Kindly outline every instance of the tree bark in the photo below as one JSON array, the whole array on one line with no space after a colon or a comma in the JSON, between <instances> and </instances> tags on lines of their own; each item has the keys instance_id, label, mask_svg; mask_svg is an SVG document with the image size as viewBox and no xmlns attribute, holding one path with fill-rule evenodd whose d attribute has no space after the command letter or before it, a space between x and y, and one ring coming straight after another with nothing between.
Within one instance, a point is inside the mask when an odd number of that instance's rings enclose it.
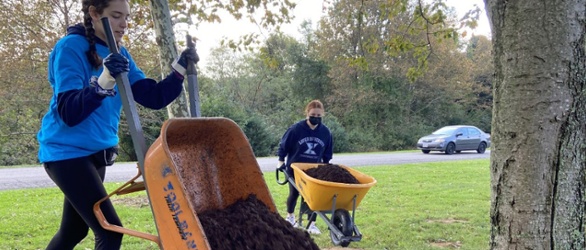
<instances>
[{"instance_id":1,"label":"tree bark","mask_svg":"<svg viewBox=\"0 0 586 250\"><path fill-rule=\"evenodd\" d=\"M586 0L551 0L529 1L485 0L487 13L492 26L493 52L495 67L491 162L491 249L585 249L584 221L585 191L586 106L585 79L586 62L584 36L586 27L585 16Z\"/></svg>"},{"instance_id":2,"label":"tree bark","mask_svg":"<svg viewBox=\"0 0 586 250\"><path fill-rule=\"evenodd\" d=\"M156 35L156 40L160 50L162 72L164 76L170 73L171 65L173 61L177 56L177 49L175 43L175 39L173 27L171 20L171 16L167 0L151 0L152 12ZM187 102L185 86L183 86L183 90L177 99L168 106L167 109L169 118L178 117L190 117Z\"/></svg>"}]
</instances>

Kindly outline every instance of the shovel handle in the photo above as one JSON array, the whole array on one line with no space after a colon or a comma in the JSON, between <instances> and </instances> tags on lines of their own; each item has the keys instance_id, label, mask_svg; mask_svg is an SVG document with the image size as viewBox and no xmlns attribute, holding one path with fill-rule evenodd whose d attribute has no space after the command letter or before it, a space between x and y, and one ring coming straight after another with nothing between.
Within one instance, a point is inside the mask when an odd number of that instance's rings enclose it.
<instances>
[{"instance_id":1,"label":"shovel handle","mask_svg":"<svg viewBox=\"0 0 586 250\"><path fill-rule=\"evenodd\" d=\"M199 90L198 82L197 77L197 71L195 66L195 62L189 61L186 70L186 75L188 86L189 108L191 117L201 117L201 112ZM186 43L189 48L195 49L195 45L191 36L186 34Z\"/></svg>"},{"instance_id":2,"label":"shovel handle","mask_svg":"<svg viewBox=\"0 0 586 250\"><path fill-rule=\"evenodd\" d=\"M106 34L107 43L110 53L117 53L119 52L118 47L112 32L108 17L102 17L101 19L104 30L105 36Z\"/></svg>"},{"instance_id":3,"label":"shovel handle","mask_svg":"<svg viewBox=\"0 0 586 250\"><path fill-rule=\"evenodd\" d=\"M189 61L187 66L186 73L188 75L197 75L196 71L195 64L194 62ZM190 35L186 35L186 39L187 47L194 49L195 49L195 45L191 36Z\"/></svg>"},{"instance_id":4,"label":"shovel handle","mask_svg":"<svg viewBox=\"0 0 586 250\"><path fill-rule=\"evenodd\" d=\"M140 122L130 85L127 72L122 72L115 77L121 97L125 114L126 114L130 132L137 158L140 171L144 174L144 160L147 150L146 143ZM108 47L111 53L120 53L112 31L108 17L102 17L101 20L107 40Z\"/></svg>"}]
</instances>

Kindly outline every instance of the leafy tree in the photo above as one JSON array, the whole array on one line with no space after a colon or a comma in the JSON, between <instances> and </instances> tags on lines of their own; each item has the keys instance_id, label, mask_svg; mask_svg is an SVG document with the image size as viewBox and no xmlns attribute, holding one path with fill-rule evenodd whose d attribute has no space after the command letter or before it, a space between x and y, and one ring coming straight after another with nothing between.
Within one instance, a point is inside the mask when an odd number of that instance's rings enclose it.
<instances>
[{"instance_id":1,"label":"leafy tree","mask_svg":"<svg viewBox=\"0 0 586 250\"><path fill-rule=\"evenodd\" d=\"M177 51L175 39L175 28L173 24L173 19L187 26L192 25L196 25L200 22L221 22L220 14L223 12L228 14L239 20L244 18L266 29L279 29L281 24L290 22L291 17L288 10L296 6L288 0L259 0L217 1L200 0L202 1L184 1L176 0L172 1L162 0L150 0L157 41L160 48L161 63L168 68L177 56ZM184 117L189 116L186 93L184 90L181 96L173 103L168 107L169 117ZM258 35L252 34L243 36L239 41L228 40L228 45L233 48L241 49L249 46L253 43L258 41Z\"/></svg>"},{"instance_id":2,"label":"leafy tree","mask_svg":"<svg viewBox=\"0 0 586 250\"><path fill-rule=\"evenodd\" d=\"M403 1L390 4L385 1L334 1L327 17L321 20L320 27L316 32L316 45L315 50L321 61L328 62L331 81L327 98L331 111L347 129L350 140L357 150L363 151L376 150L389 150L413 147L417 138L435 128L448 124L468 122L468 115L465 111L468 104L475 103L475 97L470 94L472 90L472 79L468 72L471 65L465 54L460 51L460 42L454 35L456 22L452 11L442 4L434 2L427 5L420 2L411 2Z\"/></svg>"},{"instance_id":3,"label":"leafy tree","mask_svg":"<svg viewBox=\"0 0 586 250\"><path fill-rule=\"evenodd\" d=\"M467 56L470 61L471 65L468 71L472 79L472 93L469 94L477 101L468 105L467 111L469 119L480 128L487 132L491 131L492 110L493 96L492 91L494 67L491 60L492 56L491 52L492 48L492 43L487 37L481 36L473 36L470 40L466 49Z\"/></svg>"},{"instance_id":4,"label":"leafy tree","mask_svg":"<svg viewBox=\"0 0 586 250\"><path fill-rule=\"evenodd\" d=\"M37 147L36 136L42 116L46 110L46 106L51 95L50 87L46 82L46 59L53 42L62 31L51 27L63 28L54 22L55 14L49 15L38 15L38 13L50 13L51 7L48 2L37 3L33 1L17 1L7 0L0 2L0 21L4 24L0 30L0 63L4 66L0 74L0 97L3 101L0 105L0 165L6 165L27 164L36 162L36 155Z\"/></svg>"},{"instance_id":5,"label":"leafy tree","mask_svg":"<svg viewBox=\"0 0 586 250\"><path fill-rule=\"evenodd\" d=\"M334 153L348 152L353 151L352 146L349 140L346 130L342 124L338 120L335 116L329 114L324 117L324 123L331 131L334 142L334 147L333 149Z\"/></svg>"},{"instance_id":6,"label":"leafy tree","mask_svg":"<svg viewBox=\"0 0 586 250\"><path fill-rule=\"evenodd\" d=\"M274 134L268 132L267 125L266 123L260 116L250 113L250 115L247 119L245 124L242 127L243 131L247 136L255 154L258 157L270 156L274 155L274 151L272 150L276 145L278 140Z\"/></svg>"}]
</instances>

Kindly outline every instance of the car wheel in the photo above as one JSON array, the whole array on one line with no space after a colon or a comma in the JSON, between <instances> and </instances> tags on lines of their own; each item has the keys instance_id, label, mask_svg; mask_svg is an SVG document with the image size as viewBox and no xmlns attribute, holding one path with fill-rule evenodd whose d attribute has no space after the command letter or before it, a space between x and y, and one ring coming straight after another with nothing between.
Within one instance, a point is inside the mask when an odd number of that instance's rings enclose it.
<instances>
[{"instance_id":1,"label":"car wheel","mask_svg":"<svg viewBox=\"0 0 586 250\"><path fill-rule=\"evenodd\" d=\"M485 153L486 149L486 144L485 142L481 142L477 149L477 151L480 155L481 154Z\"/></svg>"},{"instance_id":2,"label":"car wheel","mask_svg":"<svg viewBox=\"0 0 586 250\"><path fill-rule=\"evenodd\" d=\"M430 152L430 150L420 150L425 154L429 154Z\"/></svg>"},{"instance_id":3,"label":"car wheel","mask_svg":"<svg viewBox=\"0 0 586 250\"><path fill-rule=\"evenodd\" d=\"M449 143L446 147L445 154L451 155L452 154L455 152L455 144L451 142L452 143Z\"/></svg>"}]
</instances>

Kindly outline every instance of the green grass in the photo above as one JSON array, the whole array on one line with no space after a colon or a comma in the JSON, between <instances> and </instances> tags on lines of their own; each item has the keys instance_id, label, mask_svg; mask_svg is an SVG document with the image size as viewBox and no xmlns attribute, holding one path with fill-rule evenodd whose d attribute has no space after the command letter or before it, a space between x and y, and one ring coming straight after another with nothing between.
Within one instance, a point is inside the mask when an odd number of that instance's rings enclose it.
<instances>
[{"instance_id":1,"label":"green grass","mask_svg":"<svg viewBox=\"0 0 586 250\"><path fill-rule=\"evenodd\" d=\"M369 190L356 211L356 224L363 235L362 241L350 243L349 248L366 249L412 249L416 250L454 248L475 250L488 249L490 224L489 220L490 188L489 159L477 160L397 165L393 166L359 167L354 169L373 177L377 180L377 184ZM57 188L46 188L4 191L0 191L0 249L43 249L56 231L60 221L63 196ZM133 194L113 197L113 201L125 227L155 234L156 230L144 191ZM277 185L274 172L268 172L264 176L280 214L285 215L285 202L288 192L287 186ZM125 236L122 249L157 249L156 245L144 240L130 236ZM322 249L332 248L326 223L319 217L316 224L323 232L313 238ZM76 249L93 249L93 237L91 233ZM107 189L112 191L124 183L107 183Z\"/></svg>"}]
</instances>

